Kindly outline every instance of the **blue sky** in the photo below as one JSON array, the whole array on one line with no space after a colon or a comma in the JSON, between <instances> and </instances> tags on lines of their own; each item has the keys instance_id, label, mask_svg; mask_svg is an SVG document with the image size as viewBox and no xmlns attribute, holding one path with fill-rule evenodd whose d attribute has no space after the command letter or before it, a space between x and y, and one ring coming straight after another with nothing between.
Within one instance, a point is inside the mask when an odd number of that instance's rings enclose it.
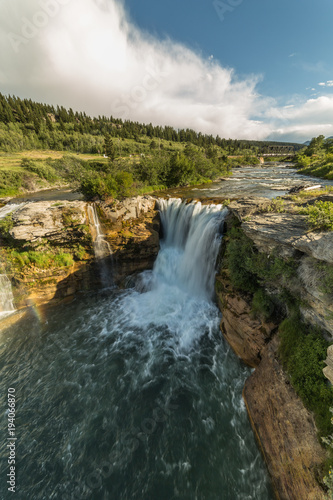
<instances>
[{"instance_id":1,"label":"blue sky","mask_svg":"<svg viewBox=\"0 0 333 500\"><path fill-rule=\"evenodd\" d=\"M305 0L301 2L281 0L171 0L164 2L148 0L0 0L0 92L83 110L92 115L101 114L179 128L191 128L204 133L242 139L267 139L302 142L320 134L333 137L333 59L331 54L333 45L333 0Z\"/></svg>"},{"instance_id":2,"label":"blue sky","mask_svg":"<svg viewBox=\"0 0 333 500\"><path fill-rule=\"evenodd\" d=\"M262 75L262 80L257 88L263 94L272 96L287 104L298 96L309 97L323 92L324 88L317 83L333 80L333 2L329 0L303 0L299 2L292 0L235 0L233 10L228 11L228 1L220 2L201 0L170 0L166 2L158 2L154 0L126 0L131 17L137 25L160 38L170 37L182 42L205 57L212 55L224 66L233 67L239 76L253 73ZM225 18L221 21L218 12ZM333 86L329 92L333 94Z\"/></svg>"}]
</instances>

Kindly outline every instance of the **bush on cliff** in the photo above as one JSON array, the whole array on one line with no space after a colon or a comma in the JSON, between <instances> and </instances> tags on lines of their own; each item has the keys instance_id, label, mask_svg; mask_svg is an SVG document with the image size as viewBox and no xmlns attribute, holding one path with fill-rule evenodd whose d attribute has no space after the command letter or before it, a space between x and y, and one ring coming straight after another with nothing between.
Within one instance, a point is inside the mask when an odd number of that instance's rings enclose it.
<instances>
[{"instance_id":1,"label":"bush on cliff","mask_svg":"<svg viewBox=\"0 0 333 500\"><path fill-rule=\"evenodd\" d=\"M257 251L252 240L248 238L240 228L234 227L229 234L229 240L227 245L226 258L226 263L233 286L240 291L254 293L262 284L279 282L282 286L295 274L297 265L294 261L290 260L286 261L274 255L267 255Z\"/></svg>"},{"instance_id":2,"label":"bush on cliff","mask_svg":"<svg viewBox=\"0 0 333 500\"><path fill-rule=\"evenodd\" d=\"M298 314L294 312L290 317L286 319L280 324L279 333L281 342L280 345L279 354L283 365L290 377L291 383L307 408L314 413L315 418L320 436L327 436L331 431L332 426L331 421L331 414L329 408L333 406L333 390L327 383L327 381L322 371L324 367L328 344L321 334L317 332L315 328L302 322Z\"/></svg>"}]
</instances>

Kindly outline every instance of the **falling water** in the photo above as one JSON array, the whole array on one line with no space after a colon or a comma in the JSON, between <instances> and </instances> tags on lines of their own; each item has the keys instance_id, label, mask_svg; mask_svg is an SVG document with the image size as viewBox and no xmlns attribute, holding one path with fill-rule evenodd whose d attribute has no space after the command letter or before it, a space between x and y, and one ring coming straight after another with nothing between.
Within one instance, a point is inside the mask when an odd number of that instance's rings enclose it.
<instances>
[{"instance_id":1,"label":"falling water","mask_svg":"<svg viewBox=\"0 0 333 500\"><path fill-rule=\"evenodd\" d=\"M103 286L108 287L112 285L112 277L110 271L112 267L112 251L111 247L107 241L105 235L102 231L100 221L97 212L96 205L94 204L88 206L88 215L90 224L93 228L93 245L95 257L98 262Z\"/></svg>"},{"instance_id":2,"label":"falling water","mask_svg":"<svg viewBox=\"0 0 333 500\"><path fill-rule=\"evenodd\" d=\"M8 215L16 211L25 205L26 203L22 202L24 203L9 203L4 206L1 208L0 209L0 219L2 219Z\"/></svg>"},{"instance_id":3,"label":"falling water","mask_svg":"<svg viewBox=\"0 0 333 500\"><path fill-rule=\"evenodd\" d=\"M219 329L220 313L212 300L216 258L221 238L221 227L226 211L217 206L187 205L178 200L160 201L161 217L165 236L153 270L145 272L135 288L124 290L113 289L107 294L102 292L71 304L49 314L47 323L41 323L34 317L8 328L1 338L0 390L5 394L8 387L16 387L20 403L18 429L20 451L17 458L21 498L64 500L172 500L269 500L273 498L262 459L253 436L242 397L242 387L251 370L242 364L225 343ZM0 457L0 477L6 477L7 468L6 450L3 446ZM0 482L0 497L6 498L6 484Z\"/></svg>"},{"instance_id":4,"label":"falling water","mask_svg":"<svg viewBox=\"0 0 333 500\"><path fill-rule=\"evenodd\" d=\"M13 304L14 299L12 291L11 282L5 274L1 274L0 277L0 318L8 315L15 311Z\"/></svg>"},{"instance_id":5,"label":"falling water","mask_svg":"<svg viewBox=\"0 0 333 500\"><path fill-rule=\"evenodd\" d=\"M88 208L89 218L93 225L95 230L94 245L94 250L96 259L101 259L112 255L112 251L110 245L105 239L105 235L102 231L100 222L95 205L89 205Z\"/></svg>"},{"instance_id":6,"label":"falling water","mask_svg":"<svg viewBox=\"0 0 333 500\"><path fill-rule=\"evenodd\" d=\"M13 306L14 299L12 291L11 282L5 274L0 274L0 318L4 317L10 314L15 311L14 304ZM0 219L4 219L8 215L14 212L26 204L24 203L9 203L0 209Z\"/></svg>"}]
</instances>

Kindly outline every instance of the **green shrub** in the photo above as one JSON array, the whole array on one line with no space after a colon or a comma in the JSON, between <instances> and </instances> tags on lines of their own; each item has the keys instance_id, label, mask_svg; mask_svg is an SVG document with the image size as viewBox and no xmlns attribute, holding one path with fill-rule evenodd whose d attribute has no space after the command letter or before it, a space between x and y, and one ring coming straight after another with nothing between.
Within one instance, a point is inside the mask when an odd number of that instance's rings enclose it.
<instances>
[{"instance_id":1,"label":"green shrub","mask_svg":"<svg viewBox=\"0 0 333 500\"><path fill-rule=\"evenodd\" d=\"M312 229L333 230L333 203L326 201L318 201L313 204L306 207L300 210L300 213L308 215L308 223Z\"/></svg>"},{"instance_id":2,"label":"green shrub","mask_svg":"<svg viewBox=\"0 0 333 500\"><path fill-rule=\"evenodd\" d=\"M2 219L0 219L0 235L5 238L8 238L9 236L9 231L14 227L14 223L12 218L12 214L10 214L8 215Z\"/></svg>"},{"instance_id":3,"label":"green shrub","mask_svg":"<svg viewBox=\"0 0 333 500\"><path fill-rule=\"evenodd\" d=\"M49 165L44 164L40 161L33 161L24 157L21 162L21 166L25 169L36 174L41 178L51 182L58 180L58 177L54 168Z\"/></svg>"},{"instance_id":4,"label":"green shrub","mask_svg":"<svg viewBox=\"0 0 333 500\"><path fill-rule=\"evenodd\" d=\"M98 174L88 173L83 179L79 189L83 194L88 201L95 198L105 199L108 194L108 189L105 176L102 176Z\"/></svg>"},{"instance_id":5,"label":"green shrub","mask_svg":"<svg viewBox=\"0 0 333 500\"><path fill-rule=\"evenodd\" d=\"M4 169L0 171L0 196L12 196L16 194L22 185L23 179L23 172L17 172L9 170Z\"/></svg>"},{"instance_id":6,"label":"green shrub","mask_svg":"<svg viewBox=\"0 0 333 500\"><path fill-rule=\"evenodd\" d=\"M261 288L254 293L252 301L251 314L255 317L257 317L266 321L270 319L273 314L275 309L275 305L273 301L269 295Z\"/></svg>"},{"instance_id":7,"label":"green shrub","mask_svg":"<svg viewBox=\"0 0 333 500\"><path fill-rule=\"evenodd\" d=\"M232 284L237 289L247 292L255 292L258 287L258 281L255 273L252 271L247 263L250 261L254 251L254 245L252 241L244 235L242 231L237 228L233 228L230 233L230 238L227 244L227 250L225 256Z\"/></svg>"},{"instance_id":8,"label":"green shrub","mask_svg":"<svg viewBox=\"0 0 333 500\"><path fill-rule=\"evenodd\" d=\"M286 261L273 255L269 256L256 250L253 241L246 236L240 228L233 228L229 234L229 240L227 244L226 259L227 267L229 271L231 281L234 287L239 290L253 293L257 290L261 283L272 282L276 283L278 281L282 286L295 274L297 265L293 260Z\"/></svg>"},{"instance_id":9,"label":"green shrub","mask_svg":"<svg viewBox=\"0 0 333 500\"><path fill-rule=\"evenodd\" d=\"M79 245L74 249L74 258L77 260L83 260L86 253L86 249L83 246Z\"/></svg>"}]
</instances>

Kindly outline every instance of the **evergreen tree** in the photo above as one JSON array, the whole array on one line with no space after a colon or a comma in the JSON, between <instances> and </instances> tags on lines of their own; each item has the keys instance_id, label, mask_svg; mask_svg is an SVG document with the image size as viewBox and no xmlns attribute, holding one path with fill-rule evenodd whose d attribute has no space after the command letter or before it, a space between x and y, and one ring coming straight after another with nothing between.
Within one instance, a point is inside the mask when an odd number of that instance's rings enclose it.
<instances>
[{"instance_id":1,"label":"evergreen tree","mask_svg":"<svg viewBox=\"0 0 333 500\"><path fill-rule=\"evenodd\" d=\"M106 134L104 138L104 148L105 154L109 159L112 163L114 161L116 154L115 155L115 150L112 139L110 135L111 134Z\"/></svg>"}]
</instances>

